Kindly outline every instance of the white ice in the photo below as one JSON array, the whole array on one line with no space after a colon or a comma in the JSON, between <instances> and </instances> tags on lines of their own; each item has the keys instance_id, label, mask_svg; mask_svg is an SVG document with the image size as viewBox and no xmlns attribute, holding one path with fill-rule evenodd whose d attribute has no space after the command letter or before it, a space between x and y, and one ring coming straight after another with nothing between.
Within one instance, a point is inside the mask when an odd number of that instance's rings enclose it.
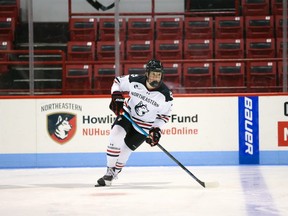
<instances>
[{"instance_id":1,"label":"white ice","mask_svg":"<svg viewBox=\"0 0 288 216\"><path fill-rule=\"evenodd\" d=\"M0 170L0 216L44 216L48 215L65 216L128 216L132 215L139 216L195 216L260 216L284 216L288 215L288 166L199 166L187 167L195 176L205 182L218 181L220 185L216 188L204 188L178 166L172 167L125 167L111 187L93 187L97 180L105 173L106 168L78 168L20 169Z\"/></svg>"}]
</instances>

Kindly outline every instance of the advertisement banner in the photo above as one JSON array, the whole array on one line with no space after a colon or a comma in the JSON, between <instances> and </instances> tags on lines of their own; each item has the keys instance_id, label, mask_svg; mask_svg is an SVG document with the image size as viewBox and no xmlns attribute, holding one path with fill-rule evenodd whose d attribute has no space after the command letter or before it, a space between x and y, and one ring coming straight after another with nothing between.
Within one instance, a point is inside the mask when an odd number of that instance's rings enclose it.
<instances>
[{"instance_id":1,"label":"advertisement banner","mask_svg":"<svg viewBox=\"0 0 288 216\"><path fill-rule=\"evenodd\" d=\"M259 117L258 96L253 96L251 97L239 97L239 110L238 108L239 116L239 164L259 164Z\"/></svg>"}]
</instances>

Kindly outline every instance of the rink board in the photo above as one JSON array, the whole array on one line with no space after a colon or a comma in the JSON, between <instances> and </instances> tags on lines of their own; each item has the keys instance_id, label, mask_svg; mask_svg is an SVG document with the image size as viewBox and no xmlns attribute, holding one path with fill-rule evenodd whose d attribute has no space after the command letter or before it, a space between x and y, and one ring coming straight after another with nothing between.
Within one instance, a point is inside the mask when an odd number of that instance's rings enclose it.
<instances>
[{"instance_id":1,"label":"rink board","mask_svg":"<svg viewBox=\"0 0 288 216\"><path fill-rule=\"evenodd\" d=\"M207 96L175 97L171 120L162 131L161 145L170 152L185 165L227 165L250 164L271 164L276 165L288 164L288 95L267 95L265 96ZM105 166L106 161L105 157L106 147L109 141L110 128L115 118L114 114L107 108L111 98L79 98L48 98L0 99L0 112L1 116L0 129L0 168L37 167L68 167ZM176 164L157 147L151 148L148 144L143 144L132 155L127 165L134 166L168 166ZM66 134L58 128L59 122L67 122L70 130Z\"/></svg>"}]
</instances>

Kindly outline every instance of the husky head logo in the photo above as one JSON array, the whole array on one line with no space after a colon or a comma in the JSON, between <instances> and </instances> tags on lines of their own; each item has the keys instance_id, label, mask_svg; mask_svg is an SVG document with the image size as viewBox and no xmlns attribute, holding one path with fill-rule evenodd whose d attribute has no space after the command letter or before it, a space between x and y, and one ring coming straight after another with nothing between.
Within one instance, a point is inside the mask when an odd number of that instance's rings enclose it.
<instances>
[{"instance_id":1,"label":"husky head logo","mask_svg":"<svg viewBox=\"0 0 288 216\"><path fill-rule=\"evenodd\" d=\"M48 116L48 128L49 134L53 140L59 143L59 144L63 144L71 139L75 133L76 129L76 116L72 114L64 113L60 113L58 114L53 114Z\"/></svg>"},{"instance_id":2,"label":"husky head logo","mask_svg":"<svg viewBox=\"0 0 288 216\"><path fill-rule=\"evenodd\" d=\"M141 116L145 115L145 113L149 112L149 111L146 104L144 105L142 101L138 103L135 107L135 111L137 114L137 115Z\"/></svg>"}]
</instances>

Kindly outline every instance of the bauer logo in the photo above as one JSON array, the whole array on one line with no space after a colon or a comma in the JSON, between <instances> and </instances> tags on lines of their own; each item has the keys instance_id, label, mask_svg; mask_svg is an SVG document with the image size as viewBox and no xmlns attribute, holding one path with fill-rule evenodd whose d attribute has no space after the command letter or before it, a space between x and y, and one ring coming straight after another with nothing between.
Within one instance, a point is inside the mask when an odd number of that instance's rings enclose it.
<instances>
[{"instance_id":1,"label":"bauer logo","mask_svg":"<svg viewBox=\"0 0 288 216\"><path fill-rule=\"evenodd\" d=\"M259 164L259 122L258 115L259 117L258 110L258 97L239 97L238 102L239 134L239 164Z\"/></svg>"},{"instance_id":2,"label":"bauer logo","mask_svg":"<svg viewBox=\"0 0 288 216\"><path fill-rule=\"evenodd\" d=\"M51 114L47 116L47 122L48 132L51 138L55 141L60 144L64 144L70 140L74 135L76 131L76 116L75 114L67 113L54 113L56 114Z\"/></svg>"}]
</instances>

